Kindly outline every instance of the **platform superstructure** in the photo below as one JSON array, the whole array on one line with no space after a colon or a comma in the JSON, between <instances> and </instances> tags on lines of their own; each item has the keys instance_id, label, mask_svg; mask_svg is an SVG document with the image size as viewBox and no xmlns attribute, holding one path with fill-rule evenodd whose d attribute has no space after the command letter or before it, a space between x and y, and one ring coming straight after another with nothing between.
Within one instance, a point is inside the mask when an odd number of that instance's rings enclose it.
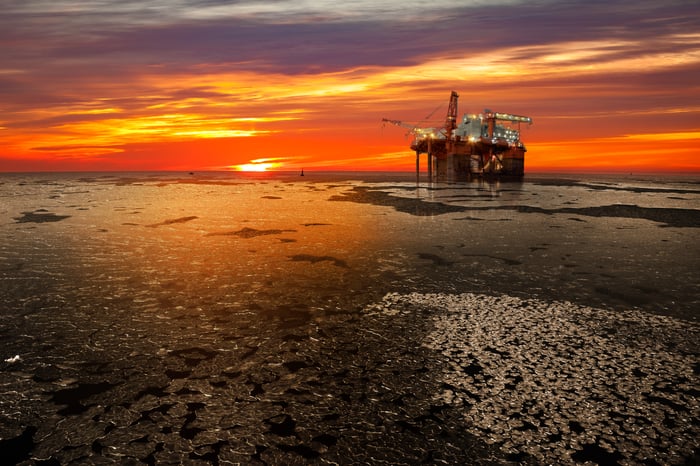
<instances>
[{"instance_id":1,"label":"platform superstructure","mask_svg":"<svg viewBox=\"0 0 700 466\"><path fill-rule=\"evenodd\" d=\"M457 179L483 175L493 175L515 177L522 177L524 173L524 163L526 148L520 138L521 127L523 123L530 125L533 121L530 117L492 111L488 109L479 114L465 114L458 122L458 94L454 90L451 94L445 124L441 127L433 128L407 124L399 120L383 119L383 122L410 128L413 139L410 147L416 154L416 169L419 170L420 154L427 154L428 173L432 177L448 179Z\"/></svg>"}]
</instances>

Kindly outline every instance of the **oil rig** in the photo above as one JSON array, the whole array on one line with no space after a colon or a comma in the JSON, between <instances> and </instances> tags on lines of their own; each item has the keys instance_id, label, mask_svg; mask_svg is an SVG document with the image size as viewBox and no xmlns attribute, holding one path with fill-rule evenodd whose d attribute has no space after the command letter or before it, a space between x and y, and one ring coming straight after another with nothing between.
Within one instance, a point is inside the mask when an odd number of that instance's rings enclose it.
<instances>
[{"instance_id":1,"label":"oil rig","mask_svg":"<svg viewBox=\"0 0 700 466\"><path fill-rule=\"evenodd\" d=\"M532 124L532 118L524 116L496 112L486 109L482 114L465 114L458 124L458 93L452 90L445 122L442 127L422 127L395 120L384 118L381 122L409 128L408 134L413 134L413 141L410 146L416 154L416 173L419 174L420 154L427 154L427 169L430 179L458 180L481 176L520 177L524 176L524 161L526 149L520 138L520 127L521 123Z\"/></svg>"}]
</instances>

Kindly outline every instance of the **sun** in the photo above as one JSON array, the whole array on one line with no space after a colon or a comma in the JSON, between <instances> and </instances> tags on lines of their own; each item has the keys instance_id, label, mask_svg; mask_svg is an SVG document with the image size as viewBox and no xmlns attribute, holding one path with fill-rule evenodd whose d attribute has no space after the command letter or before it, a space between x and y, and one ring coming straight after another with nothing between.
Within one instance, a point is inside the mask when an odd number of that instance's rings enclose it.
<instances>
[{"instance_id":1,"label":"sun","mask_svg":"<svg viewBox=\"0 0 700 466\"><path fill-rule=\"evenodd\" d=\"M235 165L234 168L236 171L255 172L263 172L267 171L272 168L276 164L270 163L249 163L245 164Z\"/></svg>"}]
</instances>

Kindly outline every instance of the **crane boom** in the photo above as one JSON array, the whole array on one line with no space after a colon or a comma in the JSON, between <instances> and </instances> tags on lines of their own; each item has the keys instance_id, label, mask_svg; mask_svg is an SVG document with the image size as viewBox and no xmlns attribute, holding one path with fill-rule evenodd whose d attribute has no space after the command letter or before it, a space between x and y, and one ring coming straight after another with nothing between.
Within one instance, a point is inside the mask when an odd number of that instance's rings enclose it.
<instances>
[{"instance_id":1,"label":"crane boom","mask_svg":"<svg viewBox=\"0 0 700 466\"><path fill-rule=\"evenodd\" d=\"M504 113L495 112L487 114L487 118L490 117L500 120L519 122L532 123L532 118L530 117L510 114Z\"/></svg>"},{"instance_id":2,"label":"crane boom","mask_svg":"<svg viewBox=\"0 0 700 466\"><path fill-rule=\"evenodd\" d=\"M415 125L411 125L400 120L396 120L384 118L382 120L383 123L389 123L393 125L404 127L412 129L416 128L416 126Z\"/></svg>"},{"instance_id":3,"label":"crane boom","mask_svg":"<svg viewBox=\"0 0 700 466\"><path fill-rule=\"evenodd\" d=\"M430 128L422 127L404 122L400 120L398 120L383 118L382 121L384 124L388 123L394 125L406 128L409 130L406 135L413 134L416 139L425 137L426 135L433 134L436 128Z\"/></svg>"}]
</instances>

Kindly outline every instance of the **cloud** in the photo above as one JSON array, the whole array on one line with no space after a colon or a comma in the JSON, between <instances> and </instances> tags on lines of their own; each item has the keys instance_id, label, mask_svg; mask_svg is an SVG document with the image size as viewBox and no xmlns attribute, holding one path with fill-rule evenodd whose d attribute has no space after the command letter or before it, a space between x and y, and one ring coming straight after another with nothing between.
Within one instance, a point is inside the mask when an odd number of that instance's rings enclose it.
<instances>
[{"instance_id":1,"label":"cloud","mask_svg":"<svg viewBox=\"0 0 700 466\"><path fill-rule=\"evenodd\" d=\"M429 113L455 89L463 95L460 105L473 112L485 107L530 115L545 123L537 131L575 131L560 120L572 118L596 132L625 131L654 122L654 132L675 128L683 130L698 113L700 88L695 78L700 71L700 6L687 1L581 1L435 0L427 7L425 1L362 0L344 3L328 0L149 0L103 1L29 0L8 2L0 19L0 100L5 108L0 118L3 140L9 148L99 149L122 144L202 138L219 139L287 133L322 136L361 134L383 117L419 119Z\"/></svg>"},{"instance_id":2,"label":"cloud","mask_svg":"<svg viewBox=\"0 0 700 466\"><path fill-rule=\"evenodd\" d=\"M700 25L700 21L691 17L685 2L594 2L432 1L428 9L423 1L384 1L364 0L353 2L281 0L275 1L205 1L49 2L29 0L26 5L18 3L4 17L7 28L0 35L2 42L20 42L23 53L11 53L5 60L17 69L34 68L38 56L53 58L42 66L66 69L66 64L98 66L108 72L134 73L134 68L157 65L163 73L172 73L178 69L195 74L200 66L214 64L231 72L248 71L294 74L330 72L360 67L413 65L433 58L481 55L521 47L522 55L509 57L514 60L528 60L527 52L535 46L555 46L560 43L589 44L602 38L608 42L607 54L626 53L625 42L649 42L647 38L666 37L679 29L691 31ZM587 56L591 61L602 57L598 53Z\"/></svg>"}]
</instances>

